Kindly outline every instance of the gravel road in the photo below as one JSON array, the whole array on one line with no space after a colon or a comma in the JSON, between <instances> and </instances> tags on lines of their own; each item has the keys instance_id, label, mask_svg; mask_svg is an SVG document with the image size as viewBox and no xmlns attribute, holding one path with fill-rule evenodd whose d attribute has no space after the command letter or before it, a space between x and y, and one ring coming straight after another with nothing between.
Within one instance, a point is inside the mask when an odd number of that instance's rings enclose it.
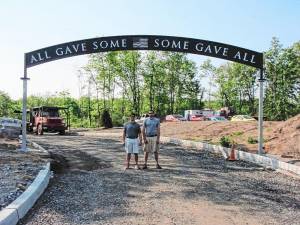
<instances>
[{"instance_id":1,"label":"gravel road","mask_svg":"<svg viewBox=\"0 0 300 225\"><path fill-rule=\"evenodd\" d=\"M57 162L54 167L56 174L46 191L31 211L19 224L38 225L42 224L69 225L86 224L90 225L99 224L126 224L130 225L173 224L185 225L194 224L223 224L299 224L300 218L300 180L286 176L276 172L267 170L253 164L242 162L227 162L220 156L205 152L200 152L184 149L182 147L169 144L161 146L161 160L162 170L155 169L153 157L150 158L150 170L123 170L125 154L119 138L113 137L61 136L48 134L41 137L31 136L33 140L49 150Z\"/></svg>"}]
</instances>

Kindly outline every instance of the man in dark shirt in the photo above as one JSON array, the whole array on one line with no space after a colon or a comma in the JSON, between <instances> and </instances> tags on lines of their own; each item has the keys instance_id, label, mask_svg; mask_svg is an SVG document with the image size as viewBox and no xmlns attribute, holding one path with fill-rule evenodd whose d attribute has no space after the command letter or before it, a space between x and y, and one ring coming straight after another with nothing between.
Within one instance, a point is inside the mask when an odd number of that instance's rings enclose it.
<instances>
[{"instance_id":1,"label":"man in dark shirt","mask_svg":"<svg viewBox=\"0 0 300 225\"><path fill-rule=\"evenodd\" d=\"M131 113L130 120L130 121L124 125L123 138L123 144L125 145L125 149L127 154L126 159L126 165L125 169L129 169L131 156L132 152L135 156L135 160L136 166L135 164L135 169L140 169L138 163L138 158L139 148L142 144L142 142L141 129L139 124L135 122L135 115Z\"/></svg>"}]
</instances>

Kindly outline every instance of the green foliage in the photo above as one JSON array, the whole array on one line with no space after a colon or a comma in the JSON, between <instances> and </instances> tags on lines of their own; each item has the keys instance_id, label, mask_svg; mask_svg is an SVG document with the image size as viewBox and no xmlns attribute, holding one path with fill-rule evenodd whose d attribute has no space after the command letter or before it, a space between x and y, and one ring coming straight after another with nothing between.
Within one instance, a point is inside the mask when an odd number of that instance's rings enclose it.
<instances>
[{"instance_id":1,"label":"green foliage","mask_svg":"<svg viewBox=\"0 0 300 225\"><path fill-rule=\"evenodd\" d=\"M252 137L248 137L247 143L248 142L250 144L254 144L258 143L258 140L257 139Z\"/></svg>"},{"instance_id":2,"label":"green foliage","mask_svg":"<svg viewBox=\"0 0 300 225\"><path fill-rule=\"evenodd\" d=\"M90 59L87 65L84 69L88 74L88 80L92 80L96 90L96 97L104 100L103 108L109 108L111 112L119 114L119 111L115 110L116 90L120 90L118 93L119 100L122 99L121 107L118 108L121 110L121 117L125 116L125 111L135 111L139 116L150 109L154 110L160 115L182 112L186 109L198 109L202 107L203 91L200 86L200 81L197 76L197 69L195 63L188 59L186 55L181 53L159 52L150 52L143 54L137 51L129 51L127 52L101 53L91 55ZM114 122L120 124L120 119L113 115L112 117Z\"/></svg>"},{"instance_id":3,"label":"green foliage","mask_svg":"<svg viewBox=\"0 0 300 225\"><path fill-rule=\"evenodd\" d=\"M267 82L265 104L265 112L268 118L272 120L285 120L292 116L297 115L300 111L300 51L300 42L295 43L292 47L284 49L277 38L273 38L270 49L265 53L265 63L266 69L265 71Z\"/></svg>"},{"instance_id":4,"label":"green foliage","mask_svg":"<svg viewBox=\"0 0 300 225\"><path fill-rule=\"evenodd\" d=\"M232 107L236 114L251 114L256 114L255 94L256 88L255 80L256 76L256 69L241 64L233 63L228 63L216 69L216 77L215 81L218 85L218 89L216 95L217 99L221 102L222 106L227 106Z\"/></svg>"},{"instance_id":5,"label":"green foliage","mask_svg":"<svg viewBox=\"0 0 300 225\"><path fill-rule=\"evenodd\" d=\"M235 136L240 136L245 132L239 131L235 132L234 132L230 135Z\"/></svg>"},{"instance_id":6,"label":"green foliage","mask_svg":"<svg viewBox=\"0 0 300 225\"><path fill-rule=\"evenodd\" d=\"M0 117L16 117L16 113L15 115L14 111L17 110L17 104L15 104L13 100L9 97L9 95L4 92L0 91Z\"/></svg>"},{"instance_id":7,"label":"green foliage","mask_svg":"<svg viewBox=\"0 0 300 225\"><path fill-rule=\"evenodd\" d=\"M220 145L224 147L228 147L227 148L231 146L231 138L228 136L222 136L219 141Z\"/></svg>"}]
</instances>

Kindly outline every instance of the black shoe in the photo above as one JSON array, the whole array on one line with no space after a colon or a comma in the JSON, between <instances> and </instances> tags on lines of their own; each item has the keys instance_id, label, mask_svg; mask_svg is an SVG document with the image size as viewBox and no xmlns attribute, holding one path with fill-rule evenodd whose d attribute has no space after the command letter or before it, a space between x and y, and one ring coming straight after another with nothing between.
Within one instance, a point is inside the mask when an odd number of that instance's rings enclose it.
<instances>
[{"instance_id":1,"label":"black shoe","mask_svg":"<svg viewBox=\"0 0 300 225\"><path fill-rule=\"evenodd\" d=\"M162 168L158 163L156 166L156 169L162 169Z\"/></svg>"},{"instance_id":2,"label":"black shoe","mask_svg":"<svg viewBox=\"0 0 300 225\"><path fill-rule=\"evenodd\" d=\"M148 169L147 165L145 163L142 168L143 169Z\"/></svg>"}]
</instances>

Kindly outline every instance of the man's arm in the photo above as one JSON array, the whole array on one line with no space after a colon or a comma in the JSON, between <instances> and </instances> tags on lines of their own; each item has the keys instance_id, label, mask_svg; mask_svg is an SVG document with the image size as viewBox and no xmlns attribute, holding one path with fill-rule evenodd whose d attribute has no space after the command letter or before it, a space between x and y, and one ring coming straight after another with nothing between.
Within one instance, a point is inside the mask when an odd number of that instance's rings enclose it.
<instances>
[{"instance_id":1,"label":"man's arm","mask_svg":"<svg viewBox=\"0 0 300 225\"><path fill-rule=\"evenodd\" d=\"M157 143L161 142L160 141L160 123L158 123L157 132Z\"/></svg>"},{"instance_id":2,"label":"man's arm","mask_svg":"<svg viewBox=\"0 0 300 225\"><path fill-rule=\"evenodd\" d=\"M146 127L145 121L144 121L142 129L142 136L145 144L146 143L147 143L146 135L145 130L145 125Z\"/></svg>"},{"instance_id":3,"label":"man's arm","mask_svg":"<svg viewBox=\"0 0 300 225\"><path fill-rule=\"evenodd\" d=\"M125 144L126 130L126 125L123 130L122 141L123 144Z\"/></svg>"},{"instance_id":4,"label":"man's arm","mask_svg":"<svg viewBox=\"0 0 300 225\"><path fill-rule=\"evenodd\" d=\"M139 144L142 145L142 133L140 128L139 130L139 134L138 132L139 140Z\"/></svg>"}]
</instances>

